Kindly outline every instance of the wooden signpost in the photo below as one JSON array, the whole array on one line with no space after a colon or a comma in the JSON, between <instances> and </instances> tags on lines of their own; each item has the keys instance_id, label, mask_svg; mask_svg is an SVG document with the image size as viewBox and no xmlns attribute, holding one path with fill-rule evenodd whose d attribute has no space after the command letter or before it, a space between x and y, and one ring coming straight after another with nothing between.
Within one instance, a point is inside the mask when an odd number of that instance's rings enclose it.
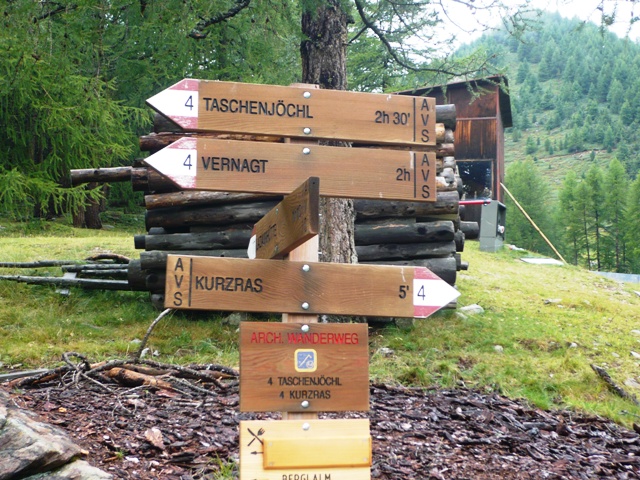
<instances>
[{"instance_id":1,"label":"wooden signpost","mask_svg":"<svg viewBox=\"0 0 640 480\"><path fill-rule=\"evenodd\" d=\"M240 411L320 412L325 411L365 411L369 409L368 340L368 328L366 324L342 324L247 322L240 325Z\"/></svg>"},{"instance_id":2,"label":"wooden signpost","mask_svg":"<svg viewBox=\"0 0 640 480\"><path fill-rule=\"evenodd\" d=\"M254 312L282 312L298 314L322 314L425 318L457 298L459 292L424 267L345 264L331 263L309 263L292 261L282 262L270 260L205 257L182 255L168 255L165 307L176 309L222 310Z\"/></svg>"},{"instance_id":3,"label":"wooden signpost","mask_svg":"<svg viewBox=\"0 0 640 480\"><path fill-rule=\"evenodd\" d=\"M321 196L337 197L417 201L436 202L436 152L423 152L274 143L263 142L258 150L253 142L196 138L183 138L145 159L146 163L184 189L284 194L290 193L309 177L314 176L322 179Z\"/></svg>"},{"instance_id":4,"label":"wooden signpost","mask_svg":"<svg viewBox=\"0 0 640 480\"><path fill-rule=\"evenodd\" d=\"M186 130L277 135L295 138L315 138L351 141L367 141L376 143L432 146L436 145L435 124L435 99L431 98L293 87L185 79L147 100L150 106Z\"/></svg>"},{"instance_id":5,"label":"wooden signpost","mask_svg":"<svg viewBox=\"0 0 640 480\"><path fill-rule=\"evenodd\" d=\"M146 159L146 163L184 189L283 194L285 198L255 225L247 259L168 255L165 300L166 308L283 313L283 323L245 322L240 327L240 411L282 411L283 421L240 421L240 478L244 480L369 480L372 451L368 419L318 420L315 412L369 410L368 337L366 324L317 324L317 314L426 318L458 297L459 292L424 267L412 267L318 263L318 196L436 202L436 161L432 146L436 145L435 100L431 98L321 90L308 85L285 87L185 79L148 100L148 104L186 130L286 136L285 143L260 143L191 137L181 139ZM317 146L317 138L408 146L414 151Z\"/></svg>"}]
</instances>

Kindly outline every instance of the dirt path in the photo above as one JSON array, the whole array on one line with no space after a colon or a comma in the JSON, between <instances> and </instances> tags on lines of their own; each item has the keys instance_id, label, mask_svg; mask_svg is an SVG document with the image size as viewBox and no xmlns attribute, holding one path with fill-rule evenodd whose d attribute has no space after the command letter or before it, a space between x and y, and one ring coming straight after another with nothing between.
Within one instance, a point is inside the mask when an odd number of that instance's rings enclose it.
<instances>
[{"instance_id":1,"label":"dirt path","mask_svg":"<svg viewBox=\"0 0 640 480\"><path fill-rule=\"evenodd\" d=\"M448 390L423 390L375 385L371 388L371 411L367 414L348 414L340 417L370 417L374 451L373 479L501 479L640 479L640 437L637 431L627 430L603 419L583 416L564 411L545 412L495 394L488 395L464 389ZM87 461L121 479L173 479L212 478L221 465L238 460L238 422L243 419L264 418L257 415L238 413L238 388L234 386L205 402L177 393L116 387L117 396L84 384L79 388L42 387L11 394L19 406L38 412L49 422L68 432L88 452Z\"/></svg>"}]
</instances>

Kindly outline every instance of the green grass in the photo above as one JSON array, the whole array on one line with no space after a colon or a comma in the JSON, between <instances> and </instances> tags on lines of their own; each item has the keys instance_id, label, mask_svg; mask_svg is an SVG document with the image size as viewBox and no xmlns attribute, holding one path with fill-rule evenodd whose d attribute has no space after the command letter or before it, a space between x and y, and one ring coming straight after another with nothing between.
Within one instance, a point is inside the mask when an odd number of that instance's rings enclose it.
<instances>
[{"instance_id":1,"label":"green grass","mask_svg":"<svg viewBox=\"0 0 640 480\"><path fill-rule=\"evenodd\" d=\"M630 353L640 351L640 336L631 331L640 329L640 297L633 289L640 290L640 285L622 285L576 267L532 265L520 261L522 254L504 250L495 254L479 252L477 242L466 242L464 259L470 263L470 270L459 274L457 285L461 293L459 305L479 304L486 310L483 314L464 317L452 311L441 312L428 319L419 321L412 331L390 329L372 338L371 376L376 379L388 381L398 378L415 385L465 386L502 393L514 398L524 398L543 408L569 408L606 416L629 425L640 412L638 407L613 395L591 369L592 363L605 368L616 382L631 393L640 396L640 389L623 385L630 380L640 383L640 361ZM381 346L394 350L392 358L377 353Z\"/></svg>"},{"instance_id":2,"label":"green grass","mask_svg":"<svg viewBox=\"0 0 640 480\"><path fill-rule=\"evenodd\" d=\"M450 310L416 322L414 329L385 328L371 331L371 378L377 381L389 381L421 386L465 386L525 399L542 408L566 408L606 416L629 426L640 414L640 408L615 396L590 368L591 362L606 369L617 384L640 397L631 380L640 383L640 361L630 354L640 350L640 323L640 285L623 285L574 266L529 265L520 260L523 252L501 251L497 253L479 252L477 242L466 242L463 259L471 264L468 271L458 273L459 306L478 304L486 310L482 314L465 316ZM74 291L67 298L56 293L54 288L11 283L0 281L0 362L6 368L21 364L24 368L59 365L62 352L74 351L87 355L92 362L134 353L150 324L159 314L151 306L147 293ZM59 225L39 232L0 221L0 261L26 261L48 259L80 259L102 250L137 258L130 230L88 231ZM148 345L160 361L182 363L220 363L238 367L237 327L224 324L219 315L175 313L164 318L154 330ZM1 273L32 274L36 271L3 269ZM394 352L384 355L382 346ZM48 274L61 274L53 267Z\"/></svg>"}]
</instances>

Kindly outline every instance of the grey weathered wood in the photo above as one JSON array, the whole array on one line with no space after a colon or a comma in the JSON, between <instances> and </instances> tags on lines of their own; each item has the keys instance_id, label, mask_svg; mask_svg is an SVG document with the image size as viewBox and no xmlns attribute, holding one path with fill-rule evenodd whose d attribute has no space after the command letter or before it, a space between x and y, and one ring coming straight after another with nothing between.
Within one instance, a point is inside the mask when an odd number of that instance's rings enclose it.
<instances>
[{"instance_id":1,"label":"grey weathered wood","mask_svg":"<svg viewBox=\"0 0 640 480\"><path fill-rule=\"evenodd\" d=\"M213 207L163 209L147 210L145 220L147 229L154 227L163 227L168 228L184 226L207 225L229 225L237 223L255 223L277 204L277 201L265 201L261 202L232 205L224 205Z\"/></svg>"},{"instance_id":2,"label":"grey weathered wood","mask_svg":"<svg viewBox=\"0 0 640 480\"><path fill-rule=\"evenodd\" d=\"M176 251L185 250L205 250L247 248L251 237L251 228L236 228L229 226L228 228L220 229L217 231L198 233L180 233L157 235L142 235L134 237L136 240L135 245L137 249L154 250L172 250Z\"/></svg>"},{"instance_id":3,"label":"grey weathered wood","mask_svg":"<svg viewBox=\"0 0 640 480\"><path fill-rule=\"evenodd\" d=\"M146 270L164 270L166 267L166 261L169 254L187 255L198 256L209 256L235 258L248 258L246 247L245 249L231 249L209 250L174 251L148 251L140 253L140 260L142 268Z\"/></svg>"},{"instance_id":4,"label":"grey weathered wood","mask_svg":"<svg viewBox=\"0 0 640 480\"><path fill-rule=\"evenodd\" d=\"M438 193L436 202L407 202L376 200L354 200L357 221L372 218L413 217L423 217L441 215L452 215L457 217L459 205L459 196L458 191Z\"/></svg>"},{"instance_id":5,"label":"grey weathered wood","mask_svg":"<svg viewBox=\"0 0 640 480\"><path fill-rule=\"evenodd\" d=\"M449 257L439 258L418 259L404 260L393 260L360 262L365 263L387 265L416 266L423 266L427 268L451 285L455 285L457 270L457 265L456 258L450 255Z\"/></svg>"},{"instance_id":6,"label":"grey weathered wood","mask_svg":"<svg viewBox=\"0 0 640 480\"><path fill-rule=\"evenodd\" d=\"M479 226L478 222L462 221L460 223L460 228L465 235L466 239L477 239L479 236Z\"/></svg>"},{"instance_id":7,"label":"grey weathered wood","mask_svg":"<svg viewBox=\"0 0 640 480\"><path fill-rule=\"evenodd\" d=\"M126 166L122 167L113 167L89 169L74 169L70 171L70 186L76 186L85 183L95 182L100 183L109 183L130 181L132 168L131 166Z\"/></svg>"},{"instance_id":8,"label":"grey weathered wood","mask_svg":"<svg viewBox=\"0 0 640 480\"><path fill-rule=\"evenodd\" d=\"M267 200L275 200L280 201L283 196L277 196L262 194L241 193L202 191L179 191L145 196L145 207L149 210L158 208L185 207L207 205L234 204L246 202L251 202Z\"/></svg>"},{"instance_id":9,"label":"grey weathered wood","mask_svg":"<svg viewBox=\"0 0 640 480\"><path fill-rule=\"evenodd\" d=\"M361 262L394 260L445 257L454 254L457 249L454 240L447 242L419 243L391 244L382 244L361 246L357 246L358 260Z\"/></svg>"},{"instance_id":10,"label":"grey weathered wood","mask_svg":"<svg viewBox=\"0 0 640 480\"><path fill-rule=\"evenodd\" d=\"M378 244L393 243L442 242L454 240L454 227L451 221L417 223L413 220L409 223L404 222L403 219L386 219L371 223L357 223L355 227L355 242L357 246Z\"/></svg>"}]
</instances>

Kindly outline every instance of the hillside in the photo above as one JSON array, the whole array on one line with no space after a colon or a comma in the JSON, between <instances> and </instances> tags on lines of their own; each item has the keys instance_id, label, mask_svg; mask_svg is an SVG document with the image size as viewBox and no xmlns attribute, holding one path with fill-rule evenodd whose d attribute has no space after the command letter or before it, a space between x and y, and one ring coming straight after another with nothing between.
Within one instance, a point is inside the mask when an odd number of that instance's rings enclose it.
<instances>
[{"instance_id":1,"label":"hillside","mask_svg":"<svg viewBox=\"0 0 640 480\"><path fill-rule=\"evenodd\" d=\"M604 167L615 156L623 162L630 178L634 178L639 168L637 123L640 119L640 46L608 32L603 32L594 24L562 18L557 14L545 14L539 19L538 28L519 40L505 33L487 34L467 48L482 48L495 57L494 66L504 70L509 78L514 124L506 133L506 159L507 163L531 156L541 162L540 169L553 184L558 184L558 178L571 169L582 175L593 161ZM595 151L595 159L590 158L591 151Z\"/></svg>"},{"instance_id":2,"label":"hillside","mask_svg":"<svg viewBox=\"0 0 640 480\"><path fill-rule=\"evenodd\" d=\"M464 55L481 48L494 59L494 66L508 75L514 125L505 132L506 185L540 228L569 262L597 270L633 273L640 271L640 245L635 234L640 227L640 182L638 174L640 167L640 79L640 45L600 30L597 25L562 18L557 14L545 14L540 18L536 30L527 32L520 40L504 32L488 34L459 52ZM507 241L528 249L552 254L551 249L508 198Z\"/></svg>"}]
</instances>

